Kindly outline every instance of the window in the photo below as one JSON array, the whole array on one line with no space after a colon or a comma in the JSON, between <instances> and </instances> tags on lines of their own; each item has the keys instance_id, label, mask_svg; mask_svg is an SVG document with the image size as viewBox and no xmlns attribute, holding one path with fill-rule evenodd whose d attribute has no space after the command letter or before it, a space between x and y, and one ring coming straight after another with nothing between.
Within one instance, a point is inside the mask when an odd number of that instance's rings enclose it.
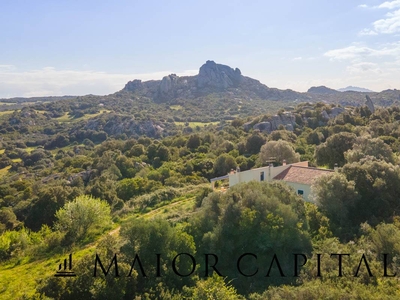
<instances>
[{"instance_id":1,"label":"window","mask_svg":"<svg viewBox=\"0 0 400 300\"><path fill-rule=\"evenodd\" d=\"M260 181L264 181L264 172L260 172Z\"/></svg>"},{"instance_id":2,"label":"window","mask_svg":"<svg viewBox=\"0 0 400 300\"><path fill-rule=\"evenodd\" d=\"M298 195L303 195L304 193L304 191L303 190L299 190L297 191Z\"/></svg>"}]
</instances>

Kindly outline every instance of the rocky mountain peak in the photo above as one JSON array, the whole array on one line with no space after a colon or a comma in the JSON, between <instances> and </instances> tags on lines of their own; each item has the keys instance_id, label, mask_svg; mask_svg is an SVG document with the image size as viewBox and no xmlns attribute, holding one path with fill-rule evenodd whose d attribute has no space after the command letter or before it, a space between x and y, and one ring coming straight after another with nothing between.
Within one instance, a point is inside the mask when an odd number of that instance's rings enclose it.
<instances>
[{"instance_id":1,"label":"rocky mountain peak","mask_svg":"<svg viewBox=\"0 0 400 300\"><path fill-rule=\"evenodd\" d=\"M216 63L211 60L209 60L200 67L198 75L192 76L179 76L172 74L163 77L162 80L152 80L143 82L139 80L134 80L127 83L123 91L134 93L138 96L143 96L151 99L156 102L163 102L172 101L178 99L193 99L214 93L227 93L226 96L231 98L252 99L256 98L274 100L278 100L282 99L291 100L308 99L308 97L296 92L288 90L284 91L270 88L256 80L249 77L243 76L238 68L232 68L226 65Z\"/></svg>"},{"instance_id":2,"label":"rocky mountain peak","mask_svg":"<svg viewBox=\"0 0 400 300\"><path fill-rule=\"evenodd\" d=\"M177 86L179 77L175 74L171 74L167 76L164 76L161 81L160 86L159 88L161 93L168 93L169 91Z\"/></svg>"},{"instance_id":3,"label":"rocky mountain peak","mask_svg":"<svg viewBox=\"0 0 400 300\"><path fill-rule=\"evenodd\" d=\"M125 89L131 91L138 91L142 89L143 87L142 81L137 79L130 81L125 85Z\"/></svg>"},{"instance_id":4,"label":"rocky mountain peak","mask_svg":"<svg viewBox=\"0 0 400 300\"><path fill-rule=\"evenodd\" d=\"M243 79L241 72L238 68L234 69L226 65L218 64L213 61L208 60L205 64L200 67L199 73L197 79L197 86L200 88L207 87L211 87L221 89L225 89L231 87L237 87Z\"/></svg>"}]
</instances>

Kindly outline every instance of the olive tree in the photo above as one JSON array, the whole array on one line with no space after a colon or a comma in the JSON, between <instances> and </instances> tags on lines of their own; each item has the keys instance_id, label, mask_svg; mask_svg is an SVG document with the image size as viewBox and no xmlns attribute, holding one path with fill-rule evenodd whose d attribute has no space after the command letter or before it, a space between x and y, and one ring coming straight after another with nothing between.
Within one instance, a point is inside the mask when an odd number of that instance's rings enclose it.
<instances>
[{"instance_id":1,"label":"olive tree","mask_svg":"<svg viewBox=\"0 0 400 300\"><path fill-rule=\"evenodd\" d=\"M291 143L283 140L276 141L270 141L265 144L261 147L259 158L261 163L265 163L270 157L274 157L278 163L282 164L284 159L288 163L294 163L300 161L300 154L296 153L293 148Z\"/></svg>"},{"instance_id":2,"label":"olive tree","mask_svg":"<svg viewBox=\"0 0 400 300\"><path fill-rule=\"evenodd\" d=\"M325 143L321 144L316 148L315 153L315 158L318 165L327 165L332 169L336 163L340 166L344 166L345 162L344 152L351 149L356 140L356 135L352 133L345 132L341 132L333 135L328 138Z\"/></svg>"},{"instance_id":3,"label":"olive tree","mask_svg":"<svg viewBox=\"0 0 400 300\"><path fill-rule=\"evenodd\" d=\"M105 227L111 223L110 207L106 201L94 198L87 195L80 195L72 201L68 202L60 209L56 213L56 228L67 233L69 235L76 241L85 237L90 229L97 227Z\"/></svg>"},{"instance_id":4,"label":"olive tree","mask_svg":"<svg viewBox=\"0 0 400 300\"><path fill-rule=\"evenodd\" d=\"M378 138L372 138L369 136L363 136L357 138L354 145L352 149L344 153L346 160L350 163L359 161L363 158L370 156L374 157L378 159L383 160L390 163L395 163L395 158L390 146L383 141L382 139Z\"/></svg>"}]
</instances>

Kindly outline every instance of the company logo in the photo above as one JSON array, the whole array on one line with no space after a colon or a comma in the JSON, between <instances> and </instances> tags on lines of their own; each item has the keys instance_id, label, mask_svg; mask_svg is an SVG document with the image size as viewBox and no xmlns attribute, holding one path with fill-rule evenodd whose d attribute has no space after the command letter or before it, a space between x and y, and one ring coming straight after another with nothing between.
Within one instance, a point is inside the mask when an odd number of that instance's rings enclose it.
<instances>
[{"instance_id":1,"label":"company logo","mask_svg":"<svg viewBox=\"0 0 400 300\"><path fill-rule=\"evenodd\" d=\"M58 270L54 276L59 277L75 277L76 275L72 270L72 253L70 253L68 258L64 259L64 262L59 264L59 266Z\"/></svg>"}]
</instances>

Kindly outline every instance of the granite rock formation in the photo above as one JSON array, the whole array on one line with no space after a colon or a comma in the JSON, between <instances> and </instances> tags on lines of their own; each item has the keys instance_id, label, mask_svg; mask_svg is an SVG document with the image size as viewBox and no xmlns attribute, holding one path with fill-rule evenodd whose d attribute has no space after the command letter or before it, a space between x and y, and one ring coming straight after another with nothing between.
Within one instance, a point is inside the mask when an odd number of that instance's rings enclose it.
<instances>
[{"instance_id":1,"label":"granite rock formation","mask_svg":"<svg viewBox=\"0 0 400 300\"><path fill-rule=\"evenodd\" d=\"M373 103L371 99L367 94L366 96L366 100L365 104L369 109L373 114L375 112L375 108Z\"/></svg>"}]
</instances>

